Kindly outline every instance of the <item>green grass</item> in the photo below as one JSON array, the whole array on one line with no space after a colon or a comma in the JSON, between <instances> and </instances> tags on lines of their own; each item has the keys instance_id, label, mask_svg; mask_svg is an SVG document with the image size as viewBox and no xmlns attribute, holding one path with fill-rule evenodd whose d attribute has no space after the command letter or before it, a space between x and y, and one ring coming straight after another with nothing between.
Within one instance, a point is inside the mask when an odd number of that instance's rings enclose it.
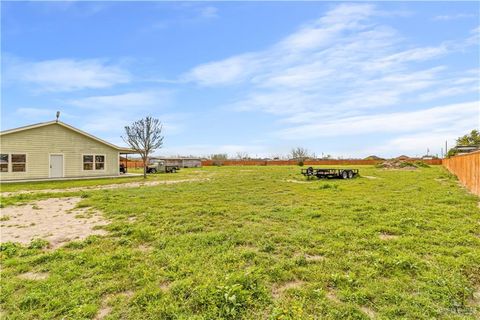
<instances>
[{"instance_id":1,"label":"green grass","mask_svg":"<svg viewBox=\"0 0 480 320\"><path fill-rule=\"evenodd\" d=\"M36 181L32 182L6 183L0 184L0 192L14 192L24 190L59 189L81 187L90 187L113 184L118 184L142 181L144 181L143 176L123 176L125 177L120 177L89 179L68 180L58 181ZM156 180L171 180L182 179L190 175L183 170L182 170L174 174L149 174L147 179L147 181ZM144 173L139 169L130 169L128 173L137 173L135 174Z\"/></svg>"},{"instance_id":2,"label":"green grass","mask_svg":"<svg viewBox=\"0 0 480 320\"><path fill-rule=\"evenodd\" d=\"M73 193L84 197L81 205L100 209L111 222L108 236L93 236L54 251L45 250L42 242L24 248L10 243L1 246L2 274L0 299L5 319L78 319L93 318L103 304L110 307L109 319L368 319L367 313L374 313L377 319L478 319L479 304L472 295L480 286L480 210L477 206L479 199L458 186L457 181L440 166L410 171L389 171L359 166L362 175L378 177L373 179L306 181L299 173L299 167L212 167L182 171L176 175L160 175L151 179L210 177L208 181L123 189L88 191ZM17 276L25 272L46 272L50 275L45 280L25 280ZM59 194L36 195L32 194L3 201L8 205ZM65 187L64 182L43 184L47 188ZM381 234L391 236L382 240Z\"/></svg>"}]
</instances>

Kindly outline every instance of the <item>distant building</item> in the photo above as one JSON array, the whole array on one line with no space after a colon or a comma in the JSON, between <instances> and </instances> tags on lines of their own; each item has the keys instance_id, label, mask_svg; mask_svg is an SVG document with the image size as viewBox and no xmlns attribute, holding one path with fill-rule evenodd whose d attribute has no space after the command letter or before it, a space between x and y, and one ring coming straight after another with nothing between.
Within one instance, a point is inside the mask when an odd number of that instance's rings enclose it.
<instances>
[{"instance_id":1,"label":"distant building","mask_svg":"<svg viewBox=\"0 0 480 320\"><path fill-rule=\"evenodd\" d=\"M399 160L408 160L412 158L405 155L402 155L397 157L394 159Z\"/></svg>"},{"instance_id":2,"label":"distant building","mask_svg":"<svg viewBox=\"0 0 480 320\"><path fill-rule=\"evenodd\" d=\"M458 145L453 148L456 150L456 154L458 155L462 154L466 154L472 152L480 150L480 145L462 146L460 146Z\"/></svg>"}]
</instances>

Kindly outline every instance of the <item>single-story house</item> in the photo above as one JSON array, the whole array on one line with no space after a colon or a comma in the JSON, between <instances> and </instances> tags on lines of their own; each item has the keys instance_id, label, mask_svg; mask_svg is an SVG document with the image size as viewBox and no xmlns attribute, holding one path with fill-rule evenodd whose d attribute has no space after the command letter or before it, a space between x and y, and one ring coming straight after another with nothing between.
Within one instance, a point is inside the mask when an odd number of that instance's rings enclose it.
<instances>
[{"instance_id":1,"label":"single-story house","mask_svg":"<svg viewBox=\"0 0 480 320\"><path fill-rule=\"evenodd\" d=\"M7 130L0 132L0 181L32 179L52 179L109 176L120 176L119 168L120 154L136 153L131 149L120 147L105 141L65 123L55 120Z\"/></svg>"}]
</instances>

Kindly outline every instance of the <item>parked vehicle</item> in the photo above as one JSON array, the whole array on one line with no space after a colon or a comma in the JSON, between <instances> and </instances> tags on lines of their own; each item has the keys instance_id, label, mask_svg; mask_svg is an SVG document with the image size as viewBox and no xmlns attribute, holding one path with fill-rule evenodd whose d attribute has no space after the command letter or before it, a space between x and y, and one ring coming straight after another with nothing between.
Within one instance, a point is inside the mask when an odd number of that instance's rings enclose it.
<instances>
[{"instance_id":1,"label":"parked vehicle","mask_svg":"<svg viewBox=\"0 0 480 320\"><path fill-rule=\"evenodd\" d=\"M319 179L324 178L334 178L351 179L359 175L359 169L350 169L322 168L316 169L310 166L309 168L301 170L301 174L305 175L307 178L316 177Z\"/></svg>"},{"instance_id":2,"label":"parked vehicle","mask_svg":"<svg viewBox=\"0 0 480 320\"><path fill-rule=\"evenodd\" d=\"M180 169L178 166L174 165L166 165L165 161L161 160L157 160L156 159L149 161L149 162L147 166L147 173L175 173Z\"/></svg>"}]
</instances>

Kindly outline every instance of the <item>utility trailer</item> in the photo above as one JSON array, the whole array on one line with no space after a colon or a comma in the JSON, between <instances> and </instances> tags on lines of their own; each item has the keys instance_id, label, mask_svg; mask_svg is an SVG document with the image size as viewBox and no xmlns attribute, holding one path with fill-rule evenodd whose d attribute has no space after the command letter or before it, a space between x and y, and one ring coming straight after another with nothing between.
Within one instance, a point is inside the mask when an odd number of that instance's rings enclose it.
<instances>
[{"instance_id":1,"label":"utility trailer","mask_svg":"<svg viewBox=\"0 0 480 320\"><path fill-rule=\"evenodd\" d=\"M301 173L309 179L315 177L319 179L324 178L334 178L351 179L359 175L359 169L347 169L325 168L317 168L309 167L309 168L301 170Z\"/></svg>"}]
</instances>

